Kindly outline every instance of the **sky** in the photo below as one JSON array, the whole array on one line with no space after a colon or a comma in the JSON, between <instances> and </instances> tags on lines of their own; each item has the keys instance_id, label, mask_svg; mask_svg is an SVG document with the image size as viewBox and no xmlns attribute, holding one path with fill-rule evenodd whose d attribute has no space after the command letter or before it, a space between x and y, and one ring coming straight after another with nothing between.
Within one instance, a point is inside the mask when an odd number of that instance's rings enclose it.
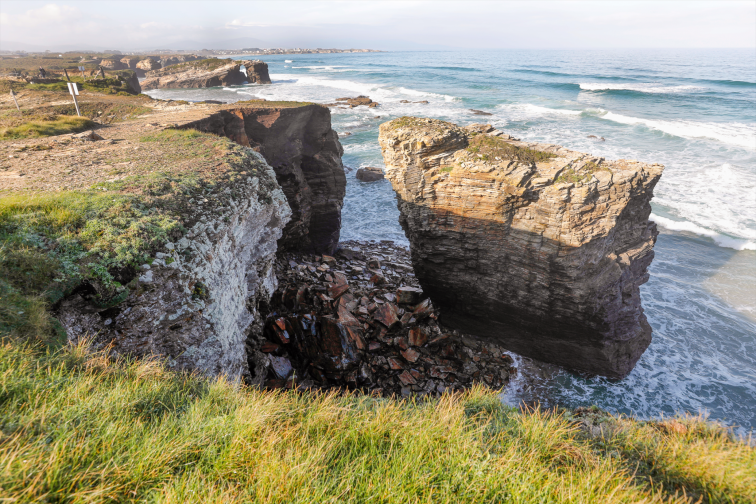
<instances>
[{"instance_id":1,"label":"sky","mask_svg":"<svg viewBox=\"0 0 756 504\"><path fill-rule=\"evenodd\" d=\"M138 51L156 49L232 49L252 47L317 48L368 48L386 50L687 48L756 48L756 0L732 1L417 1L172 1L60 1L0 0L0 50L105 50Z\"/></svg>"}]
</instances>

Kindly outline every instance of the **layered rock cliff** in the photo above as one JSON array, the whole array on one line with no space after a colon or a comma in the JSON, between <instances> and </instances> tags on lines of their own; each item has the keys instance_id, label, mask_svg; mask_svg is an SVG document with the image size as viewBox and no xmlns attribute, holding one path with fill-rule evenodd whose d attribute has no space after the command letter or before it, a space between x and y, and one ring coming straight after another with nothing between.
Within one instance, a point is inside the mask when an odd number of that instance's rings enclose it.
<instances>
[{"instance_id":1,"label":"layered rock cliff","mask_svg":"<svg viewBox=\"0 0 756 504\"><path fill-rule=\"evenodd\" d=\"M267 84L271 82L268 73L267 64L261 61L241 61L214 59L201 60L176 64L157 70L147 72L145 79L141 84L144 90L163 88L202 88L219 86L240 85L246 82L254 83Z\"/></svg>"},{"instance_id":2,"label":"layered rock cliff","mask_svg":"<svg viewBox=\"0 0 756 504\"><path fill-rule=\"evenodd\" d=\"M338 244L341 224L341 211L345 194L346 180L341 158L343 151L336 132L332 129L329 110L319 105L308 105L291 107L267 105L263 102L259 106L239 105L225 109L200 120L188 123L182 126L225 136L244 146L249 146L261 153L271 166L292 210L292 217L285 229L279 245L283 249L332 254Z\"/></svg>"},{"instance_id":3,"label":"layered rock cliff","mask_svg":"<svg viewBox=\"0 0 756 504\"><path fill-rule=\"evenodd\" d=\"M404 117L381 125L380 140L388 177L397 193L402 225L411 245L413 267L424 290L441 310L443 323L500 343L518 353L572 369L619 378L629 373L651 340L651 330L641 307L639 286L647 281L657 233L655 224L648 220L653 189L662 174L663 166L632 161L611 161L552 145L519 142L485 125L466 129L442 121Z\"/></svg>"},{"instance_id":4,"label":"layered rock cliff","mask_svg":"<svg viewBox=\"0 0 756 504\"><path fill-rule=\"evenodd\" d=\"M198 189L188 189L197 183L181 182L181 172L166 176L185 191L196 191L195 198L178 205L186 230L162 245L149 261L136 269L129 266L110 270L113 280L127 287L122 300L101 304L107 286L94 279L86 280L57 306L56 315L70 339L89 338L98 346L108 345L115 353L140 356L157 355L166 358L172 367L249 381L268 365L267 359L250 345L250 334L261 333L263 321L259 311L267 302L277 286L274 267L278 240L291 212L270 166L255 151L232 149L232 155L220 165L228 163L230 178L222 170L218 179L202 181ZM167 195L159 199L180 199L183 195Z\"/></svg>"}]
</instances>

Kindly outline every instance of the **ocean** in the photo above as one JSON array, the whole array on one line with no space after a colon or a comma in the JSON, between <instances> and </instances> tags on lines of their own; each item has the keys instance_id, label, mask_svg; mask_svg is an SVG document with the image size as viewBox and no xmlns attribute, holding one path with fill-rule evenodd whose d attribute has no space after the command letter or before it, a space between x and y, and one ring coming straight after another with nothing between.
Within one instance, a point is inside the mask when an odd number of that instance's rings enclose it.
<instances>
[{"instance_id":1,"label":"ocean","mask_svg":"<svg viewBox=\"0 0 756 504\"><path fill-rule=\"evenodd\" d=\"M379 108L332 109L333 128L343 135L344 163L349 169L341 239L388 240L409 245L399 225L395 197L388 180L365 184L356 180L354 171L361 166L383 166L378 140L378 125L404 115L438 118L459 124L488 123L523 140L553 143L611 159L623 158L662 163L667 167L654 193L652 218L661 228L649 282L641 288L642 302L653 331L653 341L629 377L619 381L575 375L555 367L518 357L521 373L501 398L510 404L531 403L572 407L594 405L612 411L650 419L681 413L700 414L734 427L742 434L756 429L756 51L745 50L674 50L550 51L534 50L285 55L262 57L268 64L273 84L185 90L153 90L147 94L164 99L239 101L258 98L329 103L340 97L365 95L380 103ZM488 112L491 116L472 115L470 108Z\"/></svg>"}]
</instances>

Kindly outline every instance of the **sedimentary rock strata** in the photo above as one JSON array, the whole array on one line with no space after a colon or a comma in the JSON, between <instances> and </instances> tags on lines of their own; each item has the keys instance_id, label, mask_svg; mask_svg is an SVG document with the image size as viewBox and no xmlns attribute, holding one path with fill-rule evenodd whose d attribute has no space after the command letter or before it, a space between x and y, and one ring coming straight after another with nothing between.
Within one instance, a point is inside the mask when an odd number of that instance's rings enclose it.
<instances>
[{"instance_id":1,"label":"sedimentary rock strata","mask_svg":"<svg viewBox=\"0 0 756 504\"><path fill-rule=\"evenodd\" d=\"M128 268L116 273L116 281L129 285L128 296L118 304L106 309L89 299L97 294L90 284L84 283L58 305L56 314L71 341L87 337L99 345L109 345L113 352L138 356L157 355L167 358L170 366L200 372L207 375L224 375L232 379L251 379L249 365L256 366L247 353L248 332L261 330L262 319L258 309L267 302L277 285L274 270L277 241L290 214L286 199L275 181L275 174L259 154L247 150L238 168L246 174L230 187L218 184L204 198L205 203L191 205L184 218L191 224L184 236L174 242L167 242L149 264L142 264L135 273Z\"/></svg>"},{"instance_id":2,"label":"sedimentary rock strata","mask_svg":"<svg viewBox=\"0 0 756 504\"><path fill-rule=\"evenodd\" d=\"M331 129L330 113L327 108L317 105L308 105L296 107L260 106L241 106L225 109L200 120L182 126L225 136L244 146L250 146L262 154L275 171L277 179L292 209L292 217L285 229L279 245L282 249L309 251L332 254L338 244L341 224L341 211L345 193L346 179L341 158L343 150L335 131Z\"/></svg>"},{"instance_id":3,"label":"sedimentary rock strata","mask_svg":"<svg viewBox=\"0 0 756 504\"><path fill-rule=\"evenodd\" d=\"M270 80L267 69L267 64L260 61L242 61L211 59L175 64L161 69L148 72L145 79L141 84L144 90L163 88L200 88L235 85L240 85L246 82L269 84Z\"/></svg>"},{"instance_id":4,"label":"sedimentary rock strata","mask_svg":"<svg viewBox=\"0 0 756 504\"><path fill-rule=\"evenodd\" d=\"M521 354L576 370L619 378L630 371L651 341L651 330L641 307L639 286L646 281L658 230L648 219L653 188L662 174L663 166L624 160L612 161L552 145L535 144L511 140L489 126L466 129L441 121L405 117L380 125L380 142L386 166L386 175L397 193L402 225L411 244L412 260L420 285L442 312L441 322L496 341Z\"/></svg>"}]
</instances>

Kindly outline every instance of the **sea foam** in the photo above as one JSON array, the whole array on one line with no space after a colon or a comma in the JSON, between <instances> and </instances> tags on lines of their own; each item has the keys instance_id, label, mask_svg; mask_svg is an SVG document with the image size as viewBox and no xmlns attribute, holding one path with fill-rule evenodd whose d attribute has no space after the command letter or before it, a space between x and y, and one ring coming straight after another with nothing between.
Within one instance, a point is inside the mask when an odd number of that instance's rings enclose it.
<instances>
[{"instance_id":1,"label":"sea foam","mask_svg":"<svg viewBox=\"0 0 756 504\"><path fill-rule=\"evenodd\" d=\"M722 247L738 250L756 250L756 241L731 237L700 226L692 222L686 221L678 221L664 217L659 216L652 213L648 219L653 221L666 230L687 232L710 238L718 245Z\"/></svg>"},{"instance_id":2,"label":"sea foam","mask_svg":"<svg viewBox=\"0 0 756 504\"><path fill-rule=\"evenodd\" d=\"M672 135L688 138L710 138L720 142L745 148L756 152L756 124L749 124L733 122L729 123L700 122L690 121L655 120L625 116L610 111L599 117L618 123L632 125L640 124Z\"/></svg>"},{"instance_id":3,"label":"sea foam","mask_svg":"<svg viewBox=\"0 0 756 504\"><path fill-rule=\"evenodd\" d=\"M705 89L701 87L688 85L667 86L658 84L648 83L580 83L579 85L581 90L590 91L612 91L616 90L627 91L631 91L656 94L657 93L681 93L697 91L701 91Z\"/></svg>"}]
</instances>

